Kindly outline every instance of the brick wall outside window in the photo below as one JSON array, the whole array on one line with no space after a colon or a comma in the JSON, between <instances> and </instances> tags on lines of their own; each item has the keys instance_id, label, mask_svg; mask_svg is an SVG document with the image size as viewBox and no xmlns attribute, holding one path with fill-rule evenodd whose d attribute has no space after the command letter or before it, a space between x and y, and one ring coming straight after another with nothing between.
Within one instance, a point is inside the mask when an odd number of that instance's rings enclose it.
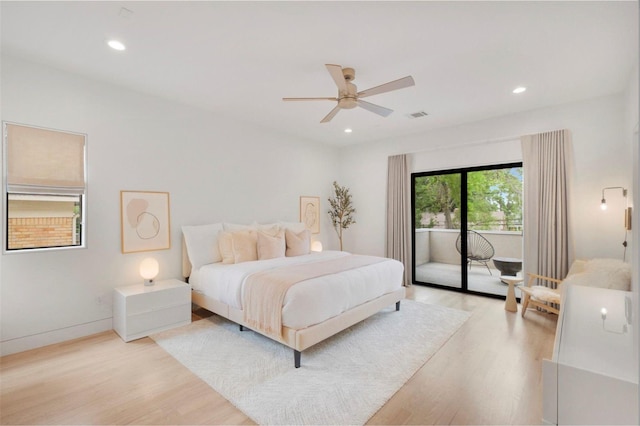
<instances>
[{"instance_id":1,"label":"brick wall outside window","mask_svg":"<svg viewBox=\"0 0 640 426\"><path fill-rule=\"evenodd\" d=\"M73 244L73 218L69 217L34 217L30 218L8 218L9 236L8 247L11 249L16 249L42 247L47 247L68 246Z\"/></svg>"}]
</instances>

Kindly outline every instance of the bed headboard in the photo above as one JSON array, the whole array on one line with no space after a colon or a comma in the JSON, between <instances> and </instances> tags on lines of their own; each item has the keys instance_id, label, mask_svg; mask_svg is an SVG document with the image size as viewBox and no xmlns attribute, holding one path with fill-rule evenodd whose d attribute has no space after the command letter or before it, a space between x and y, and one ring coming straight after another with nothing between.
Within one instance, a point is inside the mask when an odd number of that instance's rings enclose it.
<instances>
[{"instance_id":1,"label":"bed headboard","mask_svg":"<svg viewBox=\"0 0 640 426\"><path fill-rule=\"evenodd\" d=\"M182 242L182 275L183 277L188 279L191 273L192 266L187 252L185 240L183 235Z\"/></svg>"}]
</instances>

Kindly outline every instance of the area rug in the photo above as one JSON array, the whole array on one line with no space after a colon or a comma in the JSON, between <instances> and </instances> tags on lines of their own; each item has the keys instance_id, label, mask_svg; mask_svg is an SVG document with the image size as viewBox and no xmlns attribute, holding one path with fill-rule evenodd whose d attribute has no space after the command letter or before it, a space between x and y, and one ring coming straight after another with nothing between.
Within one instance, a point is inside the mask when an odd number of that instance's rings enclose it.
<instances>
[{"instance_id":1,"label":"area rug","mask_svg":"<svg viewBox=\"0 0 640 426\"><path fill-rule=\"evenodd\" d=\"M364 424L462 325L471 314L459 310L407 300L402 300L400 312L390 307L338 334L302 352L301 368L294 368L293 350L251 331L240 331L238 325L216 315L187 325L150 336L161 347L257 423L276 425Z\"/></svg>"}]
</instances>

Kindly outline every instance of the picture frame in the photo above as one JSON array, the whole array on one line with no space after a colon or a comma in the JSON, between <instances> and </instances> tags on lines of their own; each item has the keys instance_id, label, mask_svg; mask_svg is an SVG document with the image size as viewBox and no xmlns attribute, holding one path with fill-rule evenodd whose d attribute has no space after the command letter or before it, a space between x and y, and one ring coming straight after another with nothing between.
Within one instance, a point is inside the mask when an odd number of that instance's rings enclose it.
<instances>
[{"instance_id":1,"label":"picture frame","mask_svg":"<svg viewBox=\"0 0 640 426\"><path fill-rule=\"evenodd\" d=\"M121 214L121 245L122 253L129 253L170 249L171 245L170 234L170 201L168 192L140 191L132 191L122 190L120 194Z\"/></svg>"},{"instance_id":2,"label":"picture frame","mask_svg":"<svg viewBox=\"0 0 640 426\"><path fill-rule=\"evenodd\" d=\"M306 228L313 234L317 234L320 233L320 198L315 196L300 196L300 221L304 223Z\"/></svg>"}]
</instances>

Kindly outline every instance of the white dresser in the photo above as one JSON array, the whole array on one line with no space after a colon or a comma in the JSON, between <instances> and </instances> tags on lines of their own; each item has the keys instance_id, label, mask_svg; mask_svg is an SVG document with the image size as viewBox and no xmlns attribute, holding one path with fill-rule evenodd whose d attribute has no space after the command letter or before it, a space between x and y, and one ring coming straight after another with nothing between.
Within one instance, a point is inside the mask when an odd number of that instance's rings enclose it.
<instances>
[{"instance_id":1,"label":"white dresser","mask_svg":"<svg viewBox=\"0 0 640 426\"><path fill-rule=\"evenodd\" d=\"M543 360L543 423L562 425L570 424L591 425L623 425L638 424L638 331L634 321L638 311L633 305L633 293L624 291L565 284L561 309L556 333L553 360ZM602 314L602 307L607 310L606 315Z\"/></svg>"},{"instance_id":2,"label":"white dresser","mask_svg":"<svg viewBox=\"0 0 640 426\"><path fill-rule=\"evenodd\" d=\"M175 278L156 282L151 287L141 284L119 287L114 289L113 314L113 326L118 335L126 342L144 337L154 333L187 324L191 323L191 290L188 284Z\"/></svg>"}]
</instances>

